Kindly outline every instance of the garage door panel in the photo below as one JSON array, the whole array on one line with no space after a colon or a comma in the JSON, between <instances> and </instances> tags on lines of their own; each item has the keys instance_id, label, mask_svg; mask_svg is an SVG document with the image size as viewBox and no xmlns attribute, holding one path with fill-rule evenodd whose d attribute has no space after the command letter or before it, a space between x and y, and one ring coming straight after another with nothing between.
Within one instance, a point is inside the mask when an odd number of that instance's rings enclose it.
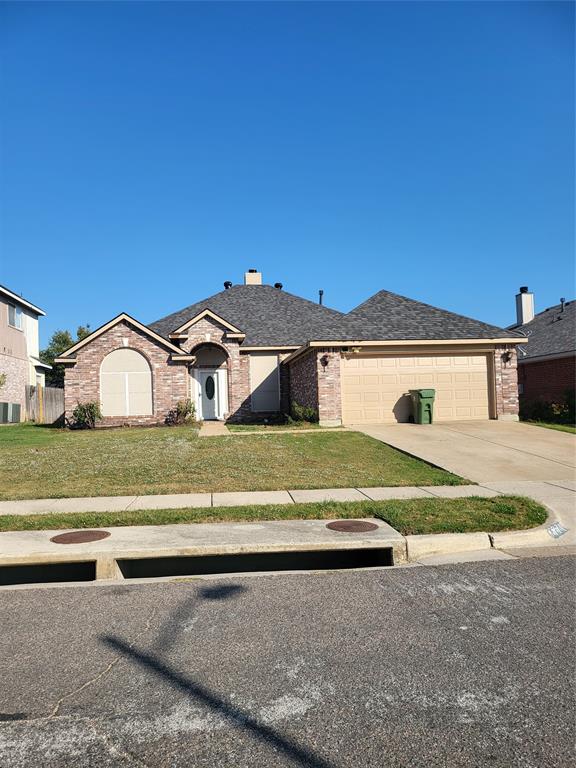
<instances>
[{"instance_id":1,"label":"garage door panel","mask_svg":"<svg viewBox=\"0 0 576 768\"><path fill-rule=\"evenodd\" d=\"M406 394L410 388L432 388L436 389L435 420L480 419L489 419L488 376L487 356L475 355L418 356L398 357L356 356L342 360L342 396L343 418L346 423L395 422L408 422L411 412L410 398Z\"/></svg>"}]
</instances>

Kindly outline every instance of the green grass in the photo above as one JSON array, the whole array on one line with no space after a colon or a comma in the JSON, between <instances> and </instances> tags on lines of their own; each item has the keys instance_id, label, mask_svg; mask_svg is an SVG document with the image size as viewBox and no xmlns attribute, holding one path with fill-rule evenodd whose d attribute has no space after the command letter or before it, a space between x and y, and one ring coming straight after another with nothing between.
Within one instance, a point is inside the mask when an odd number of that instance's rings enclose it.
<instances>
[{"instance_id":1,"label":"green grass","mask_svg":"<svg viewBox=\"0 0 576 768\"><path fill-rule=\"evenodd\" d=\"M237 433L254 432L268 432L292 430L312 430L321 428L318 423L302 422L296 422L289 424L227 424L227 429L231 432Z\"/></svg>"},{"instance_id":2,"label":"green grass","mask_svg":"<svg viewBox=\"0 0 576 768\"><path fill-rule=\"evenodd\" d=\"M535 421L526 421L522 423L524 423L559 431L576 434L576 426Z\"/></svg>"},{"instance_id":3,"label":"green grass","mask_svg":"<svg viewBox=\"0 0 576 768\"><path fill-rule=\"evenodd\" d=\"M458 485L467 481L404 454L377 440L356 432L335 432L276 434L198 438L197 431L189 427L126 428L112 430L76 431L42 428L30 424L0 429L0 499L166 494L174 493L350 487L432 485Z\"/></svg>"},{"instance_id":4,"label":"green grass","mask_svg":"<svg viewBox=\"0 0 576 768\"><path fill-rule=\"evenodd\" d=\"M547 513L542 506L527 498L502 496L493 498L476 497L457 499L422 498L373 502L329 502L305 504L159 510L132 510L116 513L85 513L0 516L0 531L93 528L138 525L159 525L181 523L249 522L254 521L299 519L322 519L374 517L389 523L404 535L449 532L498 531L529 528L545 523Z\"/></svg>"}]
</instances>

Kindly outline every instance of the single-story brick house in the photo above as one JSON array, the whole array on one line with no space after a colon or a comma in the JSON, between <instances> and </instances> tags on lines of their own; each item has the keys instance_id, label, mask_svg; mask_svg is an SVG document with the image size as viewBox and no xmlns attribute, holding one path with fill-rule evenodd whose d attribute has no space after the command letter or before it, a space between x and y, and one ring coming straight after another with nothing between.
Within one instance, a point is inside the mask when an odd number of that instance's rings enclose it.
<instances>
[{"instance_id":1,"label":"single-story brick house","mask_svg":"<svg viewBox=\"0 0 576 768\"><path fill-rule=\"evenodd\" d=\"M522 335L439 309L386 291L379 292L347 314L284 292L280 283L266 286L257 270L248 271L241 286L226 282L223 291L146 326L123 312L64 353L56 362L65 364L65 412L69 419L77 402L100 401L106 424L138 424L161 423L178 401L191 397L199 418L243 422L288 411L293 402L316 409L321 425L409 421L409 388L432 387L437 390L435 415L437 420L518 419L516 345L526 340Z\"/></svg>"},{"instance_id":2,"label":"single-story brick house","mask_svg":"<svg viewBox=\"0 0 576 768\"><path fill-rule=\"evenodd\" d=\"M570 392L573 398L576 387L576 301L566 301L562 298L560 303L535 314L534 307L534 295L524 285L516 297L517 321L510 329L516 332L520 332L528 338L528 344L518 346L518 376L520 400L521 405L526 408L538 401L553 403L563 403Z\"/></svg>"}]
</instances>

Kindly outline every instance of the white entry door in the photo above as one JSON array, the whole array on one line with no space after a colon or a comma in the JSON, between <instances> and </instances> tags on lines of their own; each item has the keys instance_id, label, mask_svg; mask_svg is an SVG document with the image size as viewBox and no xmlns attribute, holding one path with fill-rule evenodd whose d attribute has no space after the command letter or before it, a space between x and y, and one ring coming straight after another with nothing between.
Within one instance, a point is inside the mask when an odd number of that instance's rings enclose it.
<instances>
[{"instance_id":1,"label":"white entry door","mask_svg":"<svg viewBox=\"0 0 576 768\"><path fill-rule=\"evenodd\" d=\"M219 372L215 370L199 372L199 384L200 418L204 420L214 420L219 418L220 405L219 402L219 380L218 382Z\"/></svg>"}]
</instances>

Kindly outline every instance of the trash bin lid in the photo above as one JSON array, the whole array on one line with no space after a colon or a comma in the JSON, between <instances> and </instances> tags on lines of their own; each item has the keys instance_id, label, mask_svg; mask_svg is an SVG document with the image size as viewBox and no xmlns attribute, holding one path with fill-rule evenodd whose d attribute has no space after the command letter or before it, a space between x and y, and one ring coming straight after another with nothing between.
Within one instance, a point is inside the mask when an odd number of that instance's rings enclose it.
<instances>
[{"instance_id":1,"label":"trash bin lid","mask_svg":"<svg viewBox=\"0 0 576 768\"><path fill-rule=\"evenodd\" d=\"M435 389L419 389L421 390L417 390L421 398L434 398L435 396Z\"/></svg>"}]
</instances>

